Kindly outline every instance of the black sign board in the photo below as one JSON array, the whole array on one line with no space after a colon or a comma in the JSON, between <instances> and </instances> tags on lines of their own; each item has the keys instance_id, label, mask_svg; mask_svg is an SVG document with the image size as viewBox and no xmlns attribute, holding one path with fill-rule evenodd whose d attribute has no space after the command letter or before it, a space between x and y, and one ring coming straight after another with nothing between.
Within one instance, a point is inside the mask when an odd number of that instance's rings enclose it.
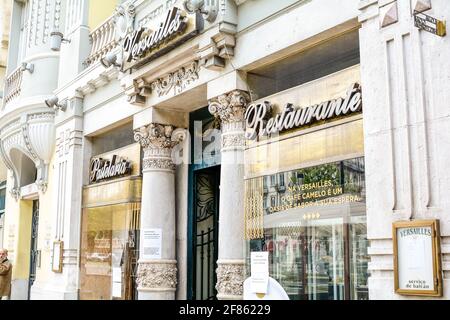
<instances>
[{"instance_id":1,"label":"black sign board","mask_svg":"<svg viewBox=\"0 0 450 320\"><path fill-rule=\"evenodd\" d=\"M446 35L446 26L445 21L442 21L425 14L417 11L414 11L414 18L415 26L420 29L431 33L442 37Z\"/></svg>"}]
</instances>

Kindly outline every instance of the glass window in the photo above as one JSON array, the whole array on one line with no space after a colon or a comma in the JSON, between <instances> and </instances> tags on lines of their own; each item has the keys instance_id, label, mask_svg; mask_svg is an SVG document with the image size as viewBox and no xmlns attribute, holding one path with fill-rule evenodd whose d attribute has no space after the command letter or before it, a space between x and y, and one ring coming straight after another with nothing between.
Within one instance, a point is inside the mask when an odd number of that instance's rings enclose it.
<instances>
[{"instance_id":1,"label":"glass window","mask_svg":"<svg viewBox=\"0 0 450 320\"><path fill-rule=\"evenodd\" d=\"M135 284L135 277L138 257L139 227L140 203L131 203L83 209L82 221L81 255L80 260L80 300L131 300L136 299Z\"/></svg>"},{"instance_id":2,"label":"glass window","mask_svg":"<svg viewBox=\"0 0 450 320\"><path fill-rule=\"evenodd\" d=\"M276 175L271 175L273 176L270 176L271 183L271 187L274 187L276 184Z\"/></svg>"},{"instance_id":3,"label":"glass window","mask_svg":"<svg viewBox=\"0 0 450 320\"><path fill-rule=\"evenodd\" d=\"M280 174L279 177L280 184L279 182L280 187L284 187L285 185L285 181L284 174Z\"/></svg>"},{"instance_id":4,"label":"glass window","mask_svg":"<svg viewBox=\"0 0 450 320\"><path fill-rule=\"evenodd\" d=\"M278 61L252 70L247 75L248 82L255 100L260 99L296 86L307 83L352 66L359 64L360 60L359 35L358 30L354 30L336 37Z\"/></svg>"},{"instance_id":5,"label":"glass window","mask_svg":"<svg viewBox=\"0 0 450 320\"><path fill-rule=\"evenodd\" d=\"M7 188L0 188L0 217L3 212L4 212L5 208L6 189Z\"/></svg>"},{"instance_id":6,"label":"glass window","mask_svg":"<svg viewBox=\"0 0 450 320\"><path fill-rule=\"evenodd\" d=\"M254 221L258 221L256 212L262 215L261 233L251 230L247 251L269 251L270 275L280 283L292 300L338 300L349 299L364 300L368 299L367 283L368 279L368 248L365 201L364 157L285 172L279 176L288 177L286 192L270 189L266 194L247 187L262 185L257 180L264 180L264 177L250 179L246 184L246 202L253 206L246 206L246 217L251 217L252 221L245 224L255 228ZM256 208L255 204L264 203L270 198L270 206ZM252 237L251 235L262 233L263 237ZM258 201L257 197L262 197L262 201ZM246 229L246 235L250 234Z\"/></svg>"}]
</instances>

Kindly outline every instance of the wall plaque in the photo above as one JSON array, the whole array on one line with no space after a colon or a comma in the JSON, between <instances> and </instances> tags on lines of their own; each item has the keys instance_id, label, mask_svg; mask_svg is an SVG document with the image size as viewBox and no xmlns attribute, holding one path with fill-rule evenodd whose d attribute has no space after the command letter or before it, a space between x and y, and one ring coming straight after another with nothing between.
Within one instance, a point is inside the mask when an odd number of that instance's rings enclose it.
<instances>
[{"instance_id":1,"label":"wall plaque","mask_svg":"<svg viewBox=\"0 0 450 320\"><path fill-rule=\"evenodd\" d=\"M395 283L395 292L401 295L428 296L441 297L443 293L442 286L441 253L440 255L440 240L439 221L435 220L425 220L423 221L415 221L397 222L393 224L394 263Z\"/></svg>"},{"instance_id":2,"label":"wall plaque","mask_svg":"<svg viewBox=\"0 0 450 320\"><path fill-rule=\"evenodd\" d=\"M142 232L143 249L142 254L143 259L148 260L160 260L162 256L162 229L143 229Z\"/></svg>"},{"instance_id":3,"label":"wall plaque","mask_svg":"<svg viewBox=\"0 0 450 320\"><path fill-rule=\"evenodd\" d=\"M64 246L62 241L55 241L53 244L52 264L52 271L56 273L62 273L63 271L63 250Z\"/></svg>"}]
</instances>

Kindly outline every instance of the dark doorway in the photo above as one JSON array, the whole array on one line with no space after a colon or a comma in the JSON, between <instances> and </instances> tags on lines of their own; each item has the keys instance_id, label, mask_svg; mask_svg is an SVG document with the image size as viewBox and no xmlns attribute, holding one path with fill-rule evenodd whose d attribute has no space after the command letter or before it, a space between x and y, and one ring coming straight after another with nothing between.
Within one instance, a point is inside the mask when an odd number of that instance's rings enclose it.
<instances>
[{"instance_id":1,"label":"dark doorway","mask_svg":"<svg viewBox=\"0 0 450 320\"><path fill-rule=\"evenodd\" d=\"M220 176L220 145L221 137L218 124L206 108L193 112L190 116L190 123L192 143L192 161L189 172L189 213L188 236L188 265L187 296L188 300L215 300L217 293L215 288L217 280L216 274L218 254L219 196Z\"/></svg>"},{"instance_id":2,"label":"dark doorway","mask_svg":"<svg viewBox=\"0 0 450 320\"><path fill-rule=\"evenodd\" d=\"M31 288L36 278L36 272L40 257L39 256L39 252L37 248L38 236L39 214L39 200L34 200L33 203L32 217L31 230L31 235L30 258L30 270L28 290L28 299L30 299L31 293Z\"/></svg>"},{"instance_id":3,"label":"dark doorway","mask_svg":"<svg viewBox=\"0 0 450 320\"><path fill-rule=\"evenodd\" d=\"M195 222L193 228L195 236L194 245L193 288L193 300L215 300L217 292L215 288L216 280L216 273L218 254L218 228L219 194L220 167L214 167L196 172L194 178L194 202Z\"/></svg>"}]
</instances>

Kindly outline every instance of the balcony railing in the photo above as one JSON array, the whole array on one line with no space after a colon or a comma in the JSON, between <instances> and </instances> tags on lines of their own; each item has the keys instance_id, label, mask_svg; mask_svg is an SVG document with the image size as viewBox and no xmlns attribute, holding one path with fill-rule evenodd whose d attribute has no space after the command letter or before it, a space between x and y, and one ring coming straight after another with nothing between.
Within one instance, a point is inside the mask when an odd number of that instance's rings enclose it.
<instances>
[{"instance_id":1,"label":"balcony railing","mask_svg":"<svg viewBox=\"0 0 450 320\"><path fill-rule=\"evenodd\" d=\"M11 74L7 77L5 81L4 100L4 105L8 104L10 102L16 98L20 96L21 90L22 78L23 72L21 68L22 67L19 67Z\"/></svg>"},{"instance_id":2,"label":"balcony railing","mask_svg":"<svg viewBox=\"0 0 450 320\"><path fill-rule=\"evenodd\" d=\"M86 68L98 61L108 53L114 49L118 44L115 35L115 27L114 16L111 16L101 25L97 28L91 32L90 37L92 45L92 48L89 56L84 63Z\"/></svg>"}]
</instances>

